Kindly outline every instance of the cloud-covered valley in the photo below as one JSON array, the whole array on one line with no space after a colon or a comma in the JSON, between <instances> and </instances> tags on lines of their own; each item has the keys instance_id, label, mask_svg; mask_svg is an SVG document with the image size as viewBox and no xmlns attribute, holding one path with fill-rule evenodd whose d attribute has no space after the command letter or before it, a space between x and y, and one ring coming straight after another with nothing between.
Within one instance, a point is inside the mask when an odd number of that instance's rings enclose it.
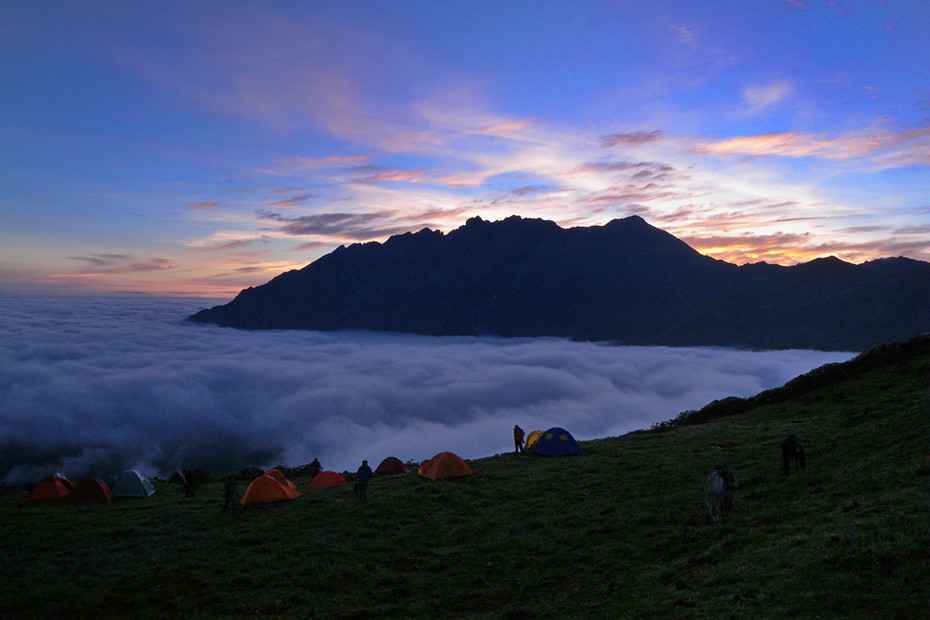
<instances>
[{"instance_id":1,"label":"cloud-covered valley","mask_svg":"<svg viewBox=\"0 0 930 620\"><path fill-rule=\"evenodd\" d=\"M645 427L721 396L750 394L777 385L820 364L849 358L849 354L806 351L753 352L720 349L620 347L553 339L442 338L359 332L242 331L187 323L183 318L207 304L203 301L126 295L105 297L0 297L0 481L19 483L58 469L73 475L104 474L133 465L154 473L184 466L223 470L251 465L300 464L319 456L326 468L354 468L363 457L375 463L388 454L418 460L449 449L471 458L511 449L510 430L515 422L528 430L562 424L581 439L617 434Z\"/></svg>"}]
</instances>

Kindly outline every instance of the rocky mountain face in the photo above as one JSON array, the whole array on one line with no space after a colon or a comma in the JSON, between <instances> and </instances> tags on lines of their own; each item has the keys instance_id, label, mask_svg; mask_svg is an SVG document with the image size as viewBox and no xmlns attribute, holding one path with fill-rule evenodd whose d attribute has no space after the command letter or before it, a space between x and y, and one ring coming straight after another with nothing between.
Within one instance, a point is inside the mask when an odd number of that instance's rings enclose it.
<instances>
[{"instance_id":1,"label":"rocky mountain face","mask_svg":"<svg viewBox=\"0 0 930 620\"><path fill-rule=\"evenodd\" d=\"M831 350L856 350L930 331L930 263L901 258L880 259L857 265L831 257L789 267L761 263L739 266L704 256L677 238L634 216L595 226L564 229L550 221L513 216L494 223L477 218L446 234L428 229L392 237L383 243L363 243L340 248L299 270L283 273L262 286L245 289L231 303L197 312L191 320L249 329L293 328L322 330L362 329L449 335L555 336L643 345L708 345L765 348L811 348Z\"/></svg>"}]
</instances>

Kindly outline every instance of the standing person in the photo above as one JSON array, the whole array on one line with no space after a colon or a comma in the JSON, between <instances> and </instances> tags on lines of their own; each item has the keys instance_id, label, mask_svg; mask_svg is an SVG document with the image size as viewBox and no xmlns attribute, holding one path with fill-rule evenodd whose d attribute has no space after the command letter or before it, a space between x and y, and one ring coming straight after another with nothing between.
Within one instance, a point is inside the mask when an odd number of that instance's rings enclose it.
<instances>
[{"instance_id":1,"label":"standing person","mask_svg":"<svg viewBox=\"0 0 930 620\"><path fill-rule=\"evenodd\" d=\"M224 506L223 510L237 509L240 508L240 498L237 485L234 479L228 478L225 483L224 488Z\"/></svg>"},{"instance_id":2,"label":"standing person","mask_svg":"<svg viewBox=\"0 0 930 620\"><path fill-rule=\"evenodd\" d=\"M316 477L320 473L321 469L321 465L318 459L315 457L313 461L310 464L310 478L312 479Z\"/></svg>"},{"instance_id":3,"label":"standing person","mask_svg":"<svg viewBox=\"0 0 930 620\"><path fill-rule=\"evenodd\" d=\"M182 474L182 481L186 498L187 497L193 497L195 488L194 481L194 471L186 469L181 472Z\"/></svg>"},{"instance_id":4,"label":"standing person","mask_svg":"<svg viewBox=\"0 0 930 620\"><path fill-rule=\"evenodd\" d=\"M368 483L371 478L373 473L368 464L367 460L363 460L361 465L356 472L357 480L354 489L357 494L363 503L367 501L367 489Z\"/></svg>"},{"instance_id":5,"label":"standing person","mask_svg":"<svg viewBox=\"0 0 930 620\"><path fill-rule=\"evenodd\" d=\"M524 437L525 435L523 429L517 425L514 425L513 434L514 438L515 452L517 454L524 452Z\"/></svg>"}]
</instances>

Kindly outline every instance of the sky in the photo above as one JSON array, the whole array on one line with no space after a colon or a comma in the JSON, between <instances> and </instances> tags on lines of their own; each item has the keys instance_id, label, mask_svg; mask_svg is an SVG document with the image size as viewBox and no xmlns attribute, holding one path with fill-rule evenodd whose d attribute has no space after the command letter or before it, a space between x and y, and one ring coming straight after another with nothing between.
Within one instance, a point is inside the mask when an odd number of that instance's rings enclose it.
<instances>
[{"instance_id":1,"label":"sky","mask_svg":"<svg viewBox=\"0 0 930 620\"><path fill-rule=\"evenodd\" d=\"M702 252L741 264L760 261L790 264L832 254L853 262L900 255L930 261L930 1L795 0L696 2L438 2L13 3L5 7L0 29L0 231L0 288L13 290L124 291L222 297L308 263L342 244L374 240L421 228L454 229L473 215L496 220L512 214L553 219L563 226L596 225L634 214L678 236Z\"/></svg>"},{"instance_id":2,"label":"sky","mask_svg":"<svg viewBox=\"0 0 930 620\"><path fill-rule=\"evenodd\" d=\"M245 331L191 323L182 319L202 305L203 298L104 294L63 296L36 294L0 297L0 460L0 484L30 482L60 470L74 478L138 468L150 474L166 474L181 466L217 472L235 471L247 466L300 465L318 457L325 468L354 471L363 458L375 465L389 455L420 461L448 449L470 458L512 450L512 425L518 423L527 431L563 426L580 439L617 435L663 421L724 396L756 394L822 364L849 359L851 353L807 351L749 351L697 348L621 347L548 338L436 337L365 332Z\"/></svg>"}]
</instances>

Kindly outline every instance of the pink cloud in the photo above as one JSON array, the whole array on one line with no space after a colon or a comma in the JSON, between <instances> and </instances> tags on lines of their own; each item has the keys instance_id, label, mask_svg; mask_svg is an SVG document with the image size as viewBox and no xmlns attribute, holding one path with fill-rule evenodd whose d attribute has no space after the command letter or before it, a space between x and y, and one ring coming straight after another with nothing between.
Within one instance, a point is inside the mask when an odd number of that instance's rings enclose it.
<instances>
[{"instance_id":1,"label":"pink cloud","mask_svg":"<svg viewBox=\"0 0 930 620\"><path fill-rule=\"evenodd\" d=\"M425 176L424 172L420 170L388 169L382 168L375 166L359 167L353 171L365 174L354 179L356 182L369 183L392 182L401 183L417 183L423 180Z\"/></svg>"},{"instance_id":2,"label":"pink cloud","mask_svg":"<svg viewBox=\"0 0 930 620\"><path fill-rule=\"evenodd\" d=\"M477 187L483 184L488 177L490 173L483 171L475 172L457 173L443 176L436 179L438 183L452 187Z\"/></svg>"},{"instance_id":3,"label":"pink cloud","mask_svg":"<svg viewBox=\"0 0 930 620\"><path fill-rule=\"evenodd\" d=\"M269 207L280 208L289 208L303 204L312 199L315 196L312 194L302 194L274 201L268 204Z\"/></svg>"},{"instance_id":4,"label":"pink cloud","mask_svg":"<svg viewBox=\"0 0 930 620\"><path fill-rule=\"evenodd\" d=\"M844 160L871 157L870 163L879 168L886 168L913 165L930 165L930 127L921 127L913 129L900 131L879 130L866 131L835 136L797 132L782 132L741 136L700 144L697 148L698 152L724 156L740 155L759 156L776 156L796 158L809 157L836 160Z\"/></svg>"},{"instance_id":5,"label":"pink cloud","mask_svg":"<svg viewBox=\"0 0 930 620\"><path fill-rule=\"evenodd\" d=\"M586 162L580 165L575 172L588 173L603 173L618 172L630 170L648 170L654 173L672 172L675 168L665 163L643 161L639 162L619 161L603 161L599 162Z\"/></svg>"},{"instance_id":6,"label":"pink cloud","mask_svg":"<svg viewBox=\"0 0 930 620\"><path fill-rule=\"evenodd\" d=\"M700 145L699 150L703 152L718 155L774 155L786 157L818 157L830 159L848 159L862 156L878 148L881 143L880 137L857 136L830 138L796 132L780 132L736 137Z\"/></svg>"},{"instance_id":7,"label":"pink cloud","mask_svg":"<svg viewBox=\"0 0 930 620\"><path fill-rule=\"evenodd\" d=\"M544 185L527 185L512 189L511 193L517 196L523 196L554 193L560 190Z\"/></svg>"},{"instance_id":8,"label":"pink cloud","mask_svg":"<svg viewBox=\"0 0 930 620\"><path fill-rule=\"evenodd\" d=\"M256 240L253 239L234 239L209 245L196 246L197 249L207 251L223 251L243 248L251 244Z\"/></svg>"},{"instance_id":9,"label":"pink cloud","mask_svg":"<svg viewBox=\"0 0 930 620\"><path fill-rule=\"evenodd\" d=\"M309 241L294 245L292 249L299 251L315 251L333 247L332 243L321 241Z\"/></svg>"},{"instance_id":10,"label":"pink cloud","mask_svg":"<svg viewBox=\"0 0 930 620\"><path fill-rule=\"evenodd\" d=\"M530 120L512 119L498 121L481 127L477 131L477 133L495 136L508 136L522 131L531 125Z\"/></svg>"},{"instance_id":11,"label":"pink cloud","mask_svg":"<svg viewBox=\"0 0 930 620\"><path fill-rule=\"evenodd\" d=\"M861 262L887 256L908 256L923 260L930 259L930 243L925 239L910 239L903 241L893 238L878 239L860 242L834 241L817 243L813 233L775 233L770 235L748 234L732 236L717 235L701 236L684 236L683 240L699 251L727 261L739 264L763 261L781 264L793 264L827 256L836 256L851 262Z\"/></svg>"},{"instance_id":12,"label":"pink cloud","mask_svg":"<svg viewBox=\"0 0 930 620\"><path fill-rule=\"evenodd\" d=\"M103 253L85 255L67 257L71 260L80 263L81 268L72 271L49 274L50 279L79 279L96 278L110 274L123 274L153 272L177 269L177 264L171 259L159 257L141 258L131 254Z\"/></svg>"},{"instance_id":13,"label":"pink cloud","mask_svg":"<svg viewBox=\"0 0 930 620\"><path fill-rule=\"evenodd\" d=\"M657 141L663 138L663 132L658 130L646 131L620 132L601 136L601 144L605 147L610 147L620 145L633 146Z\"/></svg>"},{"instance_id":14,"label":"pink cloud","mask_svg":"<svg viewBox=\"0 0 930 620\"><path fill-rule=\"evenodd\" d=\"M585 199L589 202L598 203L602 202L615 203L642 202L648 202L662 199L682 197L681 195L675 192L664 191L658 192L632 191L633 192L611 193L601 194Z\"/></svg>"}]
</instances>

